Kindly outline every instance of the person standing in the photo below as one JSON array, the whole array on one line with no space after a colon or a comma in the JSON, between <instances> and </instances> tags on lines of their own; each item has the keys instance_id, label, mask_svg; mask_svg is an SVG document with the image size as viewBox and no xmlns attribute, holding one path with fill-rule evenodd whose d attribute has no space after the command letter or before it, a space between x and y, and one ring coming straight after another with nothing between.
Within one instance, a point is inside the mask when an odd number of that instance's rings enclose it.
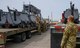
<instances>
[{"instance_id":1,"label":"person standing","mask_svg":"<svg viewBox=\"0 0 80 48\"><path fill-rule=\"evenodd\" d=\"M74 17L72 15L68 17L67 22L66 29L65 27L64 31L61 43L61 48L76 48L76 35L78 31L77 25L74 23Z\"/></svg>"},{"instance_id":2,"label":"person standing","mask_svg":"<svg viewBox=\"0 0 80 48\"><path fill-rule=\"evenodd\" d=\"M40 36L41 34L41 25L40 21L41 23L39 16L36 16L36 22L38 29L37 27L38 33Z\"/></svg>"}]
</instances>

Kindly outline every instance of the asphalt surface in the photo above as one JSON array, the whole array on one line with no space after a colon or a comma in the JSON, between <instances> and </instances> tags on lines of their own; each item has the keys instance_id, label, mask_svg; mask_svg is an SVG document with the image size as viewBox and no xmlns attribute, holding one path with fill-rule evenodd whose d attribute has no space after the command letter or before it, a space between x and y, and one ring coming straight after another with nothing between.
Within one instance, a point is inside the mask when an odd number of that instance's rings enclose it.
<instances>
[{"instance_id":1,"label":"asphalt surface","mask_svg":"<svg viewBox=\"0 0 80 48\"><path fill-rule=\"evenodd\" d=\"M7 48L50 48L50 30L47 31L43 33L41 34L43 35L37 35L36 33L31 36L33 37L29 39L25 39L27 40L21 43L16 43L9 41L11 42L7 42L7 46L6 44Z\"/></svg>"}]
</instances>

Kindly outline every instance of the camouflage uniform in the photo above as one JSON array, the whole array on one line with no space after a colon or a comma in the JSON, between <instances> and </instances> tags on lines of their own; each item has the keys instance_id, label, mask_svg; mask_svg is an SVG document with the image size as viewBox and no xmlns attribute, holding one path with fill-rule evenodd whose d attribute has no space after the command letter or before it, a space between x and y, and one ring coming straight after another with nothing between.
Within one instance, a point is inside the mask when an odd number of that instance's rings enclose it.
<instances>
[{"instance_id":1,"label":"camouflage uniform","mask_svg":"<svg viewBox=\"0 0 80 48\"><path fill-rule=\"evenodd\" d=\"M47 25L45 20L44 19L43 28L44 33L46 30L46 25Z\"/></svg>"},{"instance_id":2,"label":"camouflage uniform","mask_svg":"<svg viewBox=\"0 0 80 48\"><path fill-rule=\"evenodd\" d=\"M38 33L41 34L41 25L39 17L36 17L36 23L38 28L36 29L38 29Z\"/></svg>"},{"instance_id":3,"label":"camouflage uniform","mask_svg":"<svg viewBox=\"0 0 80 48\"><path fill-rule=\"evenodd\" d=\"M75 23L69 22L71 23L68 23L64 31L62 40L61 44L61 48L76 48L76 35L78 31L77 29L77 25L73 24Z\"/></svg>"}]
</instances>

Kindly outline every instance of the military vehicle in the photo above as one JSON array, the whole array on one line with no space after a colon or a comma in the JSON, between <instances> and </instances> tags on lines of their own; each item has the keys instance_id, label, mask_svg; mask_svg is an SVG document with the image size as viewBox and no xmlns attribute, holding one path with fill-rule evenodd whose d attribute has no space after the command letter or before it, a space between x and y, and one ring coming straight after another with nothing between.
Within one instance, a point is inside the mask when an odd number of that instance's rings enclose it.
<instances>
[{"instance_id":1,"label":"military vehicle","mask_svg":"<svg viewBox=\"0 0 80 48\"><path fill-rule=\"evenodd\" d=\"M9 40L14 40L16 42L22 42L26 40L26 38L31 38L31 33L38 31L37 27L38 28L36 21L37 16L39 16L40 22L42 17L41 16L41 10L30 4L28 5L23 5L23 10L21 11L16 10L18 9L9 9L11 8L7 7L8 8L8 12L6 12L2 10L0 10L0 48L6 48L6 42L9 38ZM38 20L38 22L39 22L39 21Z\"/></svg>"},{"instance_id":2,"label":"military vehicle","mask_svg":"<svg viewBox=\"0 0 80 48\"><path fill-rule=\"evenodd\" d=\"M66 26L68 16L72 15L74 18L74 24L75 22L78 26L78 30L77 37L76 45L79 45L80 43L80 29L79 18L79 14L78 9L75 9L74 7L74 3L73 5L71 1L70 6L70 8L65 10L64 12L63 10L61 22L55 25L51 25L50 30L51 28L51 48L60 48L60 45L62 37L64 30L64 29ZM77 46L75 47L77 48ZM79 48L80 48L80 47L79 46Z\"/></svg>"}]
</instances>

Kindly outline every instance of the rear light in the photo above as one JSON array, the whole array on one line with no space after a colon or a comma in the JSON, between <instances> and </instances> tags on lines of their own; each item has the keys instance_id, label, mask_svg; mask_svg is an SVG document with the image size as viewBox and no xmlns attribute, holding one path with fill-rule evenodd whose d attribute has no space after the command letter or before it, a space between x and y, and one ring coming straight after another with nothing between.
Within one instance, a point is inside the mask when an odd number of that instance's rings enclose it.
<instances>
[{"instance_id":1,"label":"rear light","mask_svg":"<svg viewBox=\"0 0 80 48\"><path fill-rule=\"evenodd\" d=\"M59 26L55 26L56 33L57 32L64 32L64 28L66 27Z\"/></svg>"},{"instance_id":2,"label":"rear light","mask_svg":"<svg viewBox=\"0 0 80 48\"><path fill-rule=\"evenodd\" d=\"M2 34L0 34L0 38L4 38L4 35Z\"/></svg>"},{"instance_id":3,"label":"rear light","mask_svg":"<svg viewBox=\"0 0 80 48\"><path fill-rule=\"evenodd\" d=\"M56 33L57 32L61 32L61 26L55 26Z\"/></svg>"},{"instance_id":4,"label":"rear light","mask_svg":"<svg viewBox=\"0 0 80 48\"><path fill-rule=\"evenodd\" d=\"M5 45L0 45L0 48L5 48Z\"/></svg>"}]
</instances>

